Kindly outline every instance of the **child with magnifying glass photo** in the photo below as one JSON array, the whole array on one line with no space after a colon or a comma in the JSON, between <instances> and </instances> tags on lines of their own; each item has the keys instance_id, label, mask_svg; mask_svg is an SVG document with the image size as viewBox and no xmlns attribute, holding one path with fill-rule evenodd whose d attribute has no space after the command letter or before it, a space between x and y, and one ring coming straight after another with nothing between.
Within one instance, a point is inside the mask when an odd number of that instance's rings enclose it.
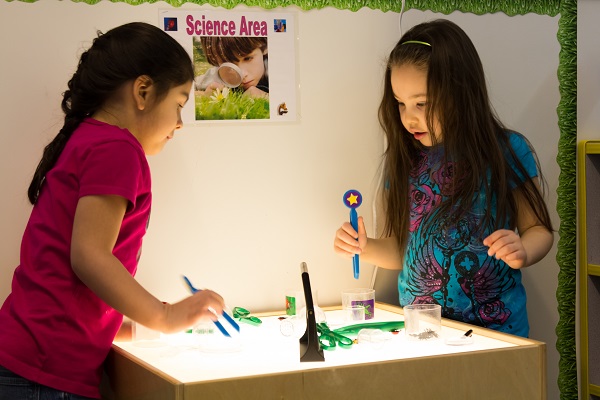
<instances>
[{"instance_id":1,"label":"child with magnifying glass photo","mask_svg":"<svg viewBox=\"0 0 600 400\"><path fill-rule=\"evenodd\" d=\"M196 100L196 119L258 119L269 118L268 46L266 37L208 37L194 37L194 60L197 76L194 81Z\"/></svg>"},{"instance_id":2,"label":"child with magnifying glass photo","mask_svg":"<svg viewBox=\"0 0 600 400\"><path fill-rule=\"evenodd\" d=\"M199 76L196 80L196 89L211 95L215 89L229 88L241 90L252 97L268 97L269 90L268 73L268 50L266 37L200 37L200 41L206 60L212 67L203 75Z\"/></svg>"}]
</instances>

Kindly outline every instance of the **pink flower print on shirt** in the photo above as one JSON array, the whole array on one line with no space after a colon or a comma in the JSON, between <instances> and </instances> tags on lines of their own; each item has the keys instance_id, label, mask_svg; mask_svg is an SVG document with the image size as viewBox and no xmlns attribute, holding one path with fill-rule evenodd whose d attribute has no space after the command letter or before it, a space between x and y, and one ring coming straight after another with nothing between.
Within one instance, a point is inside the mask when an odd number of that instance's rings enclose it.
<instances>
[{"instance_id":1,"label":"pink flower print on shirt","mask_svg":"<svg viewBox=\"0 0 600 400\"><path fill-rule=\"evenodd\" d=\"M421 223L422 219L431 211L438 200L439 196L435 193L433 191L431 187L425 185L418 187L411 185L410 194L410 214L411 214L409 230L412 232L416 231Z\"/></svg>"},{"instance_id":2,"label":"pink flower print on shirt","mask_svg":"<svg viewBox=\"0 0 600 400\"><path fill-rule=\"evenodd\" d=\"M431 178L438 185L440 193L445 196L449 196L455 193L455 189L461 183L462 179L454 176L459 172L459 168L457 168L457 164L453 162L448 162L438 170L433 173Z\"/></svg>"},{"instance_id":3,"label":"pink flower print on shirt","mask_svg":"<svg viewBox=\"0 0 600 400\"><path fill-rule=\"evenodd\" d=\"M429 160L428 155L422 152L417 155L417 156L413 166L412 167L410 171L410 175L414 178L416 178L425 173L429 167Z\"/></svg>"},{"instance_id":4,"label":"pink flower print on shirt","mask_svg":"<svg viewBox=\"0 0 600 400\"><path fill-rule=\"evenodd\" d=\"M432 296L416 296L412 304L438 304Z\"/></svg>"},{"instance_id":5,"label":"pink flower print on shirt","mask_svg":"<svg viewBox=\"0 0 600 400\"><path fill-rule=\"evenodd\" d=\"M501 300L497 299L492 301L482 304L479 308L478 312L481 319L484 322L485 326L496 324L500 325L504 324L511 314L511 311L505 307L505 304Z\"/></svg>"}]
</instances>

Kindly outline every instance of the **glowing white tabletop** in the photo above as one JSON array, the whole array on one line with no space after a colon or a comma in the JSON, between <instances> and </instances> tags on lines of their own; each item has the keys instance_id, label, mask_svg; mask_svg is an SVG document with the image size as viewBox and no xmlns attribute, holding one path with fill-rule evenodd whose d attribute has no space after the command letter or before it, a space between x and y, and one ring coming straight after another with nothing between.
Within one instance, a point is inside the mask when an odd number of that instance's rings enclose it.
<instances>
[{"instance_id":1,"label":"glowing white tabletop","mask_svg":"<svg viewBox=\"0 0 600 400\"><path fill-rule=\"evenodd\" d=\"M396 334L387 334L383 343L358 343L349 347L323 351L325 362L301 362L298 336L284 336L280 330L281 321L274 315L261 317L263 323L258 326L241 324L241 333L232 340L221 337L218 331L207 341L207 336L185 333L167 336L151 341L115 342L106 367L112 388L104 387L105 397L117 399L188 399L203 398L284 399L340 398L343 392L346 398L382 398L402 394L427 399L442 395L444 399L487 398L508 398L545 399L545 347L542 343L443 319L441 335L435 340L408 340L403 330ZM367 322L403 321L402 309L377 302L374 319ZM332 329L344 324L341 310L326 309L327 322ZM473 328L472 343L465 345L448 345L446 339L459 337Z\"/></svg>"}]
</instances>

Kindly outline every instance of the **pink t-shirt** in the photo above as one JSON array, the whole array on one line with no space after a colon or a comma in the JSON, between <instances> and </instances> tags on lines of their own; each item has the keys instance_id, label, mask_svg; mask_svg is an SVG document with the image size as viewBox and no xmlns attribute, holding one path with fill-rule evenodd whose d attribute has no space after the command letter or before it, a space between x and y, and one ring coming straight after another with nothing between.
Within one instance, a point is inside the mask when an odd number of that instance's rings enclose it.
<instances>
[{"instance_id":1,"label":"pink t-shirt","mask_svg":"<svg viewBox=\"0 0 600 400\"><path fill-rule=\"evenodd\" d=\"M79 198L89 195L118 195L127 199L129 203L113 252L131 274L135 274L143 240L149 220L151 205L151 178L147 159L139 142L129 131L88 118L74 132L55 166L47 175L36 204L33 209L22 239L20 264L15 270L12 282L12 290L0 310L0 365L28 379L50 387L88 397L99 397L101 368L122 321L122 315L110 307L81 282L72 270L70 262L70 246L75 211Z\"/></svg>"}]
</instances>

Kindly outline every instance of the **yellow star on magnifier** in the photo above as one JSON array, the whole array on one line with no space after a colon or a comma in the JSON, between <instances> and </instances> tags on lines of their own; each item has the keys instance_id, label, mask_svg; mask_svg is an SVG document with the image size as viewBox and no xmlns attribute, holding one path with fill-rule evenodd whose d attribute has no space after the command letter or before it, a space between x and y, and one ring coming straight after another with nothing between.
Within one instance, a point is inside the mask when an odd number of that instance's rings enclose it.
<instances>
[{"instance_id":1,"label":"yellow star on magnifier","mask_svg":"<svg viewBox=\"0 0 600 400\"><path fill-rule=\"evenodd\" d=\"M358 196L354 194L351 194L347 199L350 205L357 204Z\"/></svg>"}]
</instances>

